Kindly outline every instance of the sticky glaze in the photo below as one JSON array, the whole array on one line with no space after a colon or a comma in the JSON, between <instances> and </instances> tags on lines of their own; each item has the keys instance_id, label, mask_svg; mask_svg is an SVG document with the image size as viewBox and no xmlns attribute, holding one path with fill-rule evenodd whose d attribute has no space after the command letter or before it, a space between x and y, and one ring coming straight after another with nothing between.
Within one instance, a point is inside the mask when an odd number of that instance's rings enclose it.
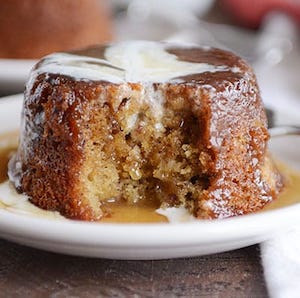
<instances>
[{"instance_id":1,"label":"sticky glaze","mask_svg":"<svg viewBox=\"0 0 300 298\"><path fill-rule=\"evenodd\" d=\"M178 57L175 52L169 49L175 48L179 49L192 47L187 45L178 45L145 41L127 41L109 45L104 48L98 47L99 55L89 56L89 52L69 53L55 53L44 58L33 71L35 76L44 73L48 73L66 75L78 79L102 81L119 84L127 82L136 83L146 82L161 83L166 82L175 83L182 82L184 77L195 74L199 74L207 72L240 72L239 68L235 65L229 66L227 64L221 65L217 65L213 63L199 63L199 61L185 61L184 57ZM208 48L202 48L205 53Z\"/></svg>"}]
</instances>

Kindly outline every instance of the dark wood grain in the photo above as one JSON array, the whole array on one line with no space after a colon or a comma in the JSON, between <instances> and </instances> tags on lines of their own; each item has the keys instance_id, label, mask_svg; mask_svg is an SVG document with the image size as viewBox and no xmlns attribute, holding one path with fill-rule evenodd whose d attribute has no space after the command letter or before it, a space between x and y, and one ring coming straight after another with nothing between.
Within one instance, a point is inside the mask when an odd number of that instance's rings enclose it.
<instances>
[{"instance_id":1,"label":"dark wood grain","mask_svg":"<svg viewBox=\"0 0 300 298\"><path fill-rule=\"evenodd\" d=\"M122 261L74 257L41 251L0 240L0 297L53 297L57 298L64 297L223 297L268 297L263 279L258 246L254 246L230 252L194 258L175 259L156 261Z\"/></svg>"}]
</instances>

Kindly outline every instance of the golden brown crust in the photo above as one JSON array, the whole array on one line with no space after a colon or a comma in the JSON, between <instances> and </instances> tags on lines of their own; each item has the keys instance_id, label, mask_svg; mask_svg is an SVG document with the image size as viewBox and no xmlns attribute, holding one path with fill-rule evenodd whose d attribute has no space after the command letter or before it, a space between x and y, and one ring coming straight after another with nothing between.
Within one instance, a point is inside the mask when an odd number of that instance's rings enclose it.
<instances>
[{"instance_id":1,"label":"golden brown crust","mask_svg":"<svg viewBox=\"0 0 300 298\"><path fill-rule=\"evenodd\" d=\"M31 90L26 93L23 114L23 120L26 124L20 138L20 146L18 158L22 161L22 181L21 190L26 192L30 197L31 201L42 208L50 210L56 210L71 218L89 219L101 216L101 211L98 215L88 206L78 186L78 174L83 161L82 149L85 141L82 137L81 131L84 125L84 112L90 98L94 98L99 92L99 86L95 83L76 82L64 77L41 75L36 81Z\"/></svg>"}]
</instances>

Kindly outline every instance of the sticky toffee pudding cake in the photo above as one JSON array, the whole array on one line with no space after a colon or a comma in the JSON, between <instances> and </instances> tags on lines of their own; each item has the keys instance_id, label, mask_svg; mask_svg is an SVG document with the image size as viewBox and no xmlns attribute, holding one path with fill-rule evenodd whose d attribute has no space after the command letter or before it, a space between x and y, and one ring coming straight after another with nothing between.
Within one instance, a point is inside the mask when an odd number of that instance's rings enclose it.
<instances>
[{"instance_id":1,"label":"sticky toffee pudding cake","mask_svg":"<svg viewBox=\"0 0 300 298\"><path fill-rule=\"evenodd\" d=\"M40 1L32 0L10 0L1 2L0 17L0 58L19 59L36 59L53 52L88 46L97 43L111 41L113 36L113 28L108 5L108 1L100 0L44 0Z\"/></svg>"},{"instance_id":2,"label":"sticky toffee pudding cake","mask_svg":"<svg viewBox=\"0 0 300 298\"><path fill-rule=\"evenodd\" d=\"M133 41L101 46L73 52L52 54L41 60L32 72L26 88L22 119L22 126L18 150L9 163L9 177L19 192L26 194L32 203L44 209L57 211L69 218L87 220L97 220L109 215L109 205L120 203L130 205L151 201L161 207L183 206L198 219L224 218L257 211L276 198L282 187L282 179L268 154L267 143L269 138L265 114L255 76L251 68L240 58L231 53L213 48L140 41Z\"/></svg>"}]
</instances>

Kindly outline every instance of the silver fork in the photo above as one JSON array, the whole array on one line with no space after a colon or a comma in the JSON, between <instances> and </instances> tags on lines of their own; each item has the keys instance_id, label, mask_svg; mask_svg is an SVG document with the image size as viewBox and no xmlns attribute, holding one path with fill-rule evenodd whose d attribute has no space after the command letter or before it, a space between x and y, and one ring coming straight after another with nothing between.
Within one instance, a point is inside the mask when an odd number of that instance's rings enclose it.
<instances>
[{"instance_id":1,"label":"silver fork","mask_svg":"<svg viewBox=\"0 0 300 298\"><path fill-rule=\"evenodd\" d=\"M290 135L299 135L300 137L300 126L288 125L284 126L284 125L280 126L276 126L271 128L269 128L269 132L272 138L273 137L283 136Z\"/></svg>"}]
</instances>

